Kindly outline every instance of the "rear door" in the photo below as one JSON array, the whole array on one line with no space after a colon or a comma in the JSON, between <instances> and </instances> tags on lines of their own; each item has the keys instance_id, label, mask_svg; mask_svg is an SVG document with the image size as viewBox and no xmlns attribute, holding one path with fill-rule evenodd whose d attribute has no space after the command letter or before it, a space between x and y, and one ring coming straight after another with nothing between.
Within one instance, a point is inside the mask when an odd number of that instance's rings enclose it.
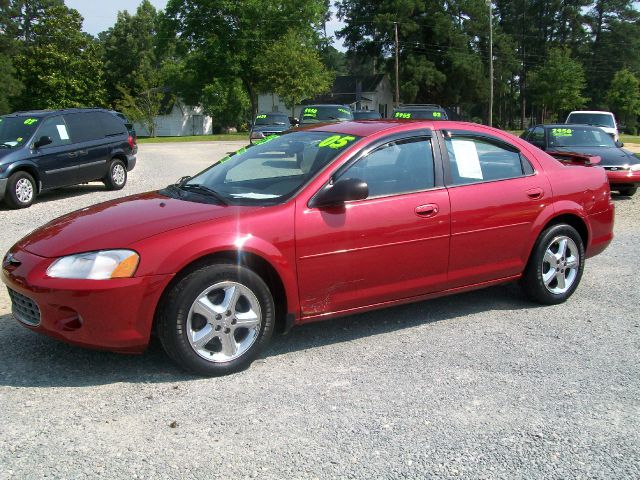
<instances>
[{"instance_id":1,"label":"rear door","mask_svg":"<svg viewBox=\"0 0 640 480\"><path fill-rule=\"evenodd\" d=\"M450 219L448 194L442 183L442 175L437 173L430 134L406 134L383 142L372 151L341 171L334 174L334 181L340 178L356 178L367 181L370 196L365 200L349 202L344 207L308 208L308 198L299 198L296 208L296 251L302 316L311 317L419 295L443 289L446 281L448 259ZM436 167L441 171L439 156Z\"/></svg>"},{"instance_id":2,"label":"rear door","mask_svg":"<svg viewBox=\"0 0 640 480\"><path fill-rule=\"evenodd\" d=\"M110 139L105 138L105 134L104 129L100 120L100 112L82 112L76 113L64 114L65 120L69 128L74 147L68 154L74 158L77 168L76 175L78 183L91 181L103 178L107 174L108 148Z\"/></svg>"},{"instance_id":3,"label":"rear door","mask_svg":"<svg viewBox=\"0 0 640 480\"><path fill-rule=\"evenodd\" d=\"M533 165L516 147L497 137L472 132L459 131L447 133L443 139L445 146L445 173L451 204L451 250L448 287L453 288L514 276L522 272L528 258L532 232L539 213L549 204L551 197L551 188L545 176L537 173Z\"/></svg>"}]
</instances>

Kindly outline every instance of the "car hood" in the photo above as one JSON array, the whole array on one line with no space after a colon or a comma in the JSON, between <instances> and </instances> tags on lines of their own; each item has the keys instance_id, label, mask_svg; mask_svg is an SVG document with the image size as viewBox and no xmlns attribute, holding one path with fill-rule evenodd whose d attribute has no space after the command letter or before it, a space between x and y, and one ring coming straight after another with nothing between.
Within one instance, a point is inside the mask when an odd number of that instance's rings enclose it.
<instances>
[{"instance_id":1,"label":"car hood","mask_svg":"<svg viewBox=\"0 0 640 480\"><path fill-rule=\"evenodd\" d=\"M196 203L164 196L157 192L149 192L99 204L79 210L58 218L39 228L18 242L17 246L42 257L58 257L71 254L104 249L124 248L136 242L163 232L201 222L214 220L252 210L257 207L228 206L213 204Z\"/></svg>"},{"instance_id":2,"label":"car hood","mask_svg":"<svg viewBox=\"0 0 640 480\"><path fill-rule=\"evenodd\" d=\"M631 152L621 148L601 147L550 147L547 153L558 152L571 152L594 156L600 156L601 158L600 166L616 165L620 165L640 163L640 159Z\"/></svg>"},{"instance_id":3,"label":"car hood","mask_svg":"<svg viewBox=\"0 0 640 480\"><path fill-rule=\"evenodd\" d=\"M11 154L17 150L13 149L5 148L0 148L0 164L3 164L4 162L5 157L9 156Z\"/></svg>"}]
</instances>

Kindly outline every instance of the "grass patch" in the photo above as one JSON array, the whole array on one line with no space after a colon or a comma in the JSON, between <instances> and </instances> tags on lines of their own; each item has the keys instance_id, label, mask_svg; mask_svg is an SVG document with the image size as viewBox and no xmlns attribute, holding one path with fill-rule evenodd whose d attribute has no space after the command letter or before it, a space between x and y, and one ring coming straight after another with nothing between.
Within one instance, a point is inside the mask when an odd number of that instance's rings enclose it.
<instances>
[{"instance_id":1,"label":"grass patch","mask_svg":"<svg viewBox=\"0 0 640 480\"><path fill-rule=\"evenodd\" d=\"M207 135L189 136L167 137L150 137L138 138L138 144L164 143L187 142L223 141L249 141L248 133L240 133L238 134L229 134Z\"/></svg>"},{"instance_id":2,"label":"grass patch","mask_svg":"<svg viewBox=\"0 0 640 480\"><path fill-rule=\"evenodd\" d=\"M629 143L640 144L640 135L633 135L621 134L620 136L620 140L624 143Z\"/></svg>"}]
</instances>

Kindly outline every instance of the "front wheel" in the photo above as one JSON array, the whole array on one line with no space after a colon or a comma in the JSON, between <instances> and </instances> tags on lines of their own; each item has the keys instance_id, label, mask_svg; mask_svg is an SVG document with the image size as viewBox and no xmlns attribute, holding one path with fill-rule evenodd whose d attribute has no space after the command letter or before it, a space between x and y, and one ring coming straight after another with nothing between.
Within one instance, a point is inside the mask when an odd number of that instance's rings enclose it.
<instances>
[{"instance_id":1,"label":"front wheel","mask_svg":"<svg viewBox=\"0 0 640 480\"><path fill-rule=\"evenodd\" d=\"M110 164L107 175L104 180L105 185L108 190L118 190L122 189L125 185L127 181L127 170L125 165L122 161L118 159L113 159Z\"/></svg>"},{"instance_id":2,"label":"front wheel","mask_svg":"<svg viewBox=\"0 0 640 480\"><path fill-rule=\"evenodd\" d=\"M256 273L244 267L230 264L218 264L204 267L191 273L178 282L168 294L160 309L158 323L158 334L166 352L174 361L187 370L200 375L215 376L233 373L247 368L271 338L274 326L274 302L268 286Z\"/></svg>"},{"instance_id":3,"label":"front wheel","mask_svg":"<svg viewBox=\"0 0 640 480\"><path fill-rule=\"evenodd\" d=\"M620 187L618 190L621 195L626 196L633 196L637 191L637 187Z\"/></svg>"},{"instance_id":4,"label":"front wheel","mask_svg":"<svg viewBox=\"0 0 640 480\"><path fill-rule=\"evenodd\" d=\"M26 208L32 204L36 196L36 184L34 178L28 173L24 171L18 171L9 177L5 199L6 204L10 207L15 209Z\"/></svg>"},{"instance_id":5,"label":"front wheel","mask_svg":"<svg viewBox=\"0 0 640 480\"><path fill-rule=\"evenodd\" d=\"M565 224L558 224L550 227L543 231L537 241L522 278L521 284L526 295L533 300L540 303L552 305L564 302L573 294L581 279L585 261L584 247L581 236L572 226Z\"/></svg>"}]
</instances>

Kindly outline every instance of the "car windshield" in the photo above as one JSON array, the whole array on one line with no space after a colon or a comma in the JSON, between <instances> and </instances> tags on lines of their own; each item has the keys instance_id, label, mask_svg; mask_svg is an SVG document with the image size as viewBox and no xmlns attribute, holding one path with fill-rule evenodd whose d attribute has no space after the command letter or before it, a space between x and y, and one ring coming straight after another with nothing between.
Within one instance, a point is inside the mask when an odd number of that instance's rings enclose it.
<instances>
[{"instance_id":1,"label":"car windshield","mask_svg":"<svg viewBox=\"0 0 640 480\"><path fill-rule=\"evenodd\" d=\"M591 125L602 126L606 127L615 128L614 120L612 115L603 113L571 113L567 119L566 123L570 123Z\"/></svg>"},{"instance_id":2,"label":"car windshield","mask_svg":"<svg viewBox=\"0 0 640 480\"><path fill-rule=\"evenodd\" d=\"M442 120L446 120L447 118L446 112L442 110L424 109L399 109L394 112L394 119L419 119Z\"/></svg>"},{"instance_id":3,"label":"car windshield","mask_svg":"<svg viewBox=\"0 0 640 480\"><path fill-rule=\"evenodd\" d=\"M284 115L260 114L256 116L254 124L258 126L275 125L290 125L288 116Z\"/></svg>"},{"instance_id":4,"label":"car windshield","mask_svg":"<svg viewBox=\"0 0 640 480\"><path fill-rule=\"evenodd\" d=\"M612 138L607 133L600 129L592 128L580 128L572 127L570 128L551 128L549 131L549 145L553 147L608 147L615 148L616 146Z\"/></svg>"},{"instance_id":5,"label":"car windshield","mask_svg":"<svg viewBox=\"0 0 640 480\"><path fill-rule=\"evenodd\" d=\"M35 118L20 116L4 116L0 118L0 148L11 148L21 146L31 138L40 123L40 118Z\"/></svg>"},{"instance_id":6,"label":"car windshield","mask_svg":"<svg viewBox=\"0 0 640 480\"><path fill-rule=\"evenodd\" d=\"M353 120L353 113L348 107L332 106L326 106L319 105L315 106L305 107L302 112L302 119L300 123L304 125L318 123Z\"/></svg>"},{"instance_id":7,"label":"car windshield","mask_svg":"<svg viewBox=\"0 0 640 480\"><path fill-rule=\"evenodd\" d=\"M312 132L298 131L279 136L273 136L250 147L243 148L185 182L178 185L181 190L219 197L225 203L248 205L268 205L278 203L293 195L296 191L342 152L359 140L358 136L325 132Z\"/></svg>"}]
</instances>

